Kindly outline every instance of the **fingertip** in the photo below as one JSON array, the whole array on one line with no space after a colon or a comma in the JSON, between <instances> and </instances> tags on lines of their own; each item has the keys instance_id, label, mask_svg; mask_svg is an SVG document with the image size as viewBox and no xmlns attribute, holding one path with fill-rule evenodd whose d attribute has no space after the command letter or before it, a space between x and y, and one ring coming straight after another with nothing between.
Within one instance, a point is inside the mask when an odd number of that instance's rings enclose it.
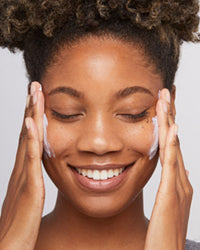
<instances>
[{"instance_id":1,"label":"fingertip","mask_svg":"<svg viewBox=\"0 0 200 250\"><path fill-rule=\"evenodd\" d=\"M42 93L42 86L39 82L35 81L34 81L31 83L30 90L32 97L36 91L41 91Z\"/></svg>"},{"instance_id":2,"label":"fingertip","mask_svg":"<svg viewBox=\"0 0 200 250\"><path fill-rule=\"evenodd\" d=\"M39 91L43 92L42 91L42 85L40 83Z\"/></svg>"}]
</instances>

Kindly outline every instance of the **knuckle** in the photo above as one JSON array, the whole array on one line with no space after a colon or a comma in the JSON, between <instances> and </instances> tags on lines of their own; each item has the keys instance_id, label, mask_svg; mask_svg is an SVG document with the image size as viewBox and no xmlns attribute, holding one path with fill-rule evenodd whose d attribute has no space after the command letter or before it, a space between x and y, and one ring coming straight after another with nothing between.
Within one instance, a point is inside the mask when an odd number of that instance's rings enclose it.
<instances>
[{"instance_id":1,"label":"knuckle","mask_svg":"<svg viewBox=\"0 0 200 250\"><path fill-rule=\"evenodd\" d=\"M176 147L177 145L177 140L175 139L176 140L172 140L171 145L172 147Z\"/></svg>"},{"instance_id":2,"label":"knuckle","mask_svg":"<svg viewBox=\"0 0 200 250\"><path fill-rule=\"evenodd\" d=\"M24 183L22 191L23 196L27 199L31 200L33 202L44 201L45 197L45 191L44 186L40 186L42 185L38 183L40 181L34 180L31 178L27 177L25 182Z\"/></svg>"},{"instance_id":3,"label":"knuckle","mask_svg":"<svg viewBox=\"0 0 200 250\"><path fill-rule=\"evenodd\" d=\"M23 197L29 197L30 195L30 188L27 181L28 180L24 181L23 186L22 184L20 192L22 196Z\"/></svg>"},{"instance_id":4,"label":"knuckle","mask_svg":"<svg viewBox=\"0 0 200 250\"><path fill-rule=\"evenodd\" d=\"M193 195L193 188L190 183L189 183L185 189L186 196L189 198L191 198Z\"/></svg>"},{"instance_id":5,"label":"knuckle","mask_svg":"<svg viewBox=\"0 0 200 250\"><path fill-rule=\"evenodd\" d=\"M28 152L26 156L28 161L33 161L33 160L37 159L37 157L35 153L33 152Z\"/></svg>"},{"instance_id":6,"label":"knuckle","mask_svg":"<svg viewBox=\"0 0 200 250\"><path fill-rule=\"evenodd\" d=\"M179 148L180 146L180 141L178 136L176 136L176 146L177 144Z\"/></svg>"},{"instance_id":7,"label":"knuckle","mask_svg":"<svg viewBox=\"0 0 200 250\"><path fill-rule=\"evenodd\" d=\"M179 194L179 202L182 208L183 207L184 207L187 201L186 197L187 199L185 192L182 190Z\"/></svg>"},{"instance_id":8,"label":"knuckle","mask_svg":"<svg viewBox=\"0 0 200 250\"><path fill-rule=\"evenodd\" d=\"M168 112L169 116L173 117L173 112L171 107L170 106L169 104Z\"/></svg>"},{"instance_id":9,"label":"knuckle","mask_svg":"<svg viewBox=\"0 0 200 250\"><path fill-rule=\"evenodd\" d=\"M171 170L174 169L174 172L177 168L177 160L174 160L170 158L171 159L165 159L163 165L164 168L168 168L166 167L170 166Z\"/></svg>"},{"instance_id":10,"label":"knuckle","mask_svg":"<svg viewBox=\"0 0 200 250\"><path fill-rule=\"evenodd\" d=\"M39 143L43 149L43 141L42 137L39 141Z\"/></svg>"},{"instance_id":11,"label":"knuckle","mask_svg":"<svg viewBox=\"0 0 200 250\"><path fill-rule=\"evenodd\" d=\"M19 136L19 146L22 144L26 136L26 130L27 129L23 128Z\"/></svg>"},{"instance_id":12,"label":"knuckle","mask_svg":"<svg viewBox=\"0 0 200 250\"><path fill-rule=\"evenodd\" d=\"M165 147L163 146L159 146L159 150L163 152L165 149Z\"/></svg>"}]
</instances>

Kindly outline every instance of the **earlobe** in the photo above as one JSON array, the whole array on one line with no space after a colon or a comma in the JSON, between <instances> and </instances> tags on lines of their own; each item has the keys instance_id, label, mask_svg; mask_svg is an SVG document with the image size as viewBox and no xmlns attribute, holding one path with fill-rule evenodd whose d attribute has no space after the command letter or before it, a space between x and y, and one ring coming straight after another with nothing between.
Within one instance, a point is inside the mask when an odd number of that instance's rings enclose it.
<instances>
[{"instance_id":1,"label":"earlobe","mask_svg":"<svg viewBox=\"0 0 200 250\"><path fill-rule=\"evenodd\" d=\"M172 107L173 115L175 118L176 114L175 102L176 94L176 86L174 85L172 85L171 94L171 99Z\"/></svg>"}]
</instances>

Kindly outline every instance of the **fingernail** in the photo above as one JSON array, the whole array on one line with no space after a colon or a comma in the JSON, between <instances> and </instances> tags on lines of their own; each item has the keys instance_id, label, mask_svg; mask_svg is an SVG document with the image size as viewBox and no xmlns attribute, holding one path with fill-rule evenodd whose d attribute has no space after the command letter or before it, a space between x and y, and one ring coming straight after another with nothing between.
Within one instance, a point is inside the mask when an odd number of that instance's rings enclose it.
<instances>
[{"instance_id":1,"label":"fingernail","mask_svg":"<svg viewBox=\"0 0 200 250\"><path fill-rule=\"evenodd\" d=\"M170 104L171 100L170 94L168 89L165 93L166 100L167 100Z\"/></svg>"},{"instance_id":2,"label":"fingernail","mask_svg":"<svg viewBox=\"0 0 200 250\"><path fill-rule=\"evenodd\" d=\"M26 101L26 108L28 108L30 103L30 95L28 95Z\"/></svg>"},{"instance_id":3,"label":"fingernail","mask_svg":"<svg viewBox=\"0 0 200 250\"><path fill-rule=\"evenodd\" d=\"M25 120L25 124L27 129L30 129L30 122L29 118L26 118Z\"/></svg>"},{"instance_id":4,"label":"fingernail","mask_svg":"<svg viewBox=\"0 0 200 250\"><path fill-rule=\"evenodd\" d=\"M36 90L36 86L34 81L31 85L31 95L33 96Z\"/></svg>"},{"instance_id":5,"label":"fingernail","mask_svg":"<svg viewBox=\"0 0 200 250\"><path fill-rule=\"evenodd\" d=\"M37 101L38 97L37 92L35 92L33 98L33 104L35 105Z\"/></svg>"}]
</instances>

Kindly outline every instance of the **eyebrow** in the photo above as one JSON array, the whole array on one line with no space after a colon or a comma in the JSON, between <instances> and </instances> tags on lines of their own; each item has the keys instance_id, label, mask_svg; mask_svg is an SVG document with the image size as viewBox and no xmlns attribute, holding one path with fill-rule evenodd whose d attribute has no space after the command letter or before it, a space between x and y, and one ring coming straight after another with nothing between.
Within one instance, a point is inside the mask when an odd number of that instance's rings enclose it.
<instances>
[{"instance_id":1,"label":"eyebrow","mask_svg":"<svg viewBox=\"0 0 200 250\"><path fill-rule=\"evenodd\" d=\"M54 89L49 92L48 95L53 95L58 93L62 93L67 94L73 97L79 98L83 98L84 96L84 94L73 88L69 87L58 87Z\"/></svg>"},{"instance_id":2,"label":"eyebrow","mask_svg":"<svg viewBox=\"0 0 200 250\"><path fill-rule=\"evenodd\" d=\"M115 95L114 93L114 97L117 99L129 96L130 95L137 93L143 93L148 94L152 96L153 96L152 92L148 89L140 86L131 86L133 87L128 87L124 89L119 90ZM73 97L80 98L84 98L84 94L81 92L75 89L74 88L61 86L54 89L49 92L48 95L53 95L58 93L62 93L67 94Z\"/></svg>"},{"instance_id":3,"label":"eyebrow","mask_svg":"<svg viewBox=\"0 0 200 250\"><path fill-rule=\"evenodd\" d=\"M124 89L118 91L115 95L115 97L116 99L126 97L133 94L138 93L143 93L148 94L152 96L154 96L150 90L146 88L139 86L131 86L133 87L128 87Z\"/></svg>"}]
</instances>

